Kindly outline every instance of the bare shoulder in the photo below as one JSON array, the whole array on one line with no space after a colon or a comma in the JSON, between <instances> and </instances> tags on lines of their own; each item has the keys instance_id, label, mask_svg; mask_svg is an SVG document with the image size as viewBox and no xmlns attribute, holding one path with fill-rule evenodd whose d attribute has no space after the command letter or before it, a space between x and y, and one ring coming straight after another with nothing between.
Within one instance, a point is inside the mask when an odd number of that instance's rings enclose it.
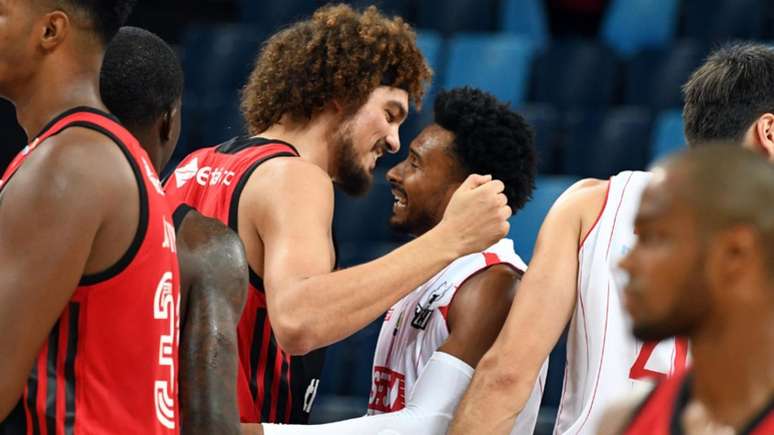
<instances>
[{"instance_id":1,"label":"bare shoulder","mask_svg":"<svg viewBox=\"0 0 774 435\"><path fill-rule=\"evenodd\" d=\"M609 181L589 178L578 181L569 188L559 197L550 211L550 215L555 219L566 224L572 223L573 227L578 231L579 241L583 239L593 226L604 207L607 196Z\"/></svg>"},{"instance_id":2,"label":"bare shoulder","mask_svg":"<svg viewBox=\"0 0 774 435\"><path fill-rule=\"evenodd\" d=\"M333 184L331 178L326 172L316 165L297 157L276 157L260 165L256 170L248 183L260 187L267 187L272 191L288 189L298 190L311 188L317 190L330 190L332 194Z\"/></svg>"},{"instance_id":3,"label":"bare shoulder","mask_svg":"<svg viewBox=\"0 0 774 435\"><path fill-rule=\"evenodd\" d=\"M502 302L512 300L516 286L520 281L524 273L506 264L498 264L487 268L476 274L462 284L455 295L455 301L473 299L477 300L481 299L492 302L498 301Z\"/></svg>"},{"instance_id":4,"label":"bare shoulder","mask_svg":"<svg viewBox=\"0 0 774 435\"><path fill-rule=\"evenodd\" d=\"M205 270L214 270L240 272L247 269L243 245L238 235L227 226L218 220L204 216L195 210L191 210L186 215L181 224L180 229L177 234L179 245L199 261L199 266Z\"/></svg>"}]
</instances>

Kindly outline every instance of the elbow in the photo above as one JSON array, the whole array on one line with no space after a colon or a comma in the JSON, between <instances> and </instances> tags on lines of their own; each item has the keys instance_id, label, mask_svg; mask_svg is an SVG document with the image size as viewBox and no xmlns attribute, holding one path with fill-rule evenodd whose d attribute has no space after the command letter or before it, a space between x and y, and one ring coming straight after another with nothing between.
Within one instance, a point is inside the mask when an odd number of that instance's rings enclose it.
<instances>
[{"instance_id":1,"label":"elbow","mask_svg":"<svg viewBox=\"0 0 774 435\"><path fill-rule=\"evenodd\" d=\"M273 332L278 345L282 349L287 353L293 356L301 356L311 352L320 347L317 342L315 332L311 324L300 316L292 315L278 316L278 319L271 319Z\"/></svg>"},{"instance_id":2,"label":"elbow","mask_svg":"<svg viewBox=\"0 0 774 435\"><path fill-rule=\"evenodd\" d=\"M489 391L497 392L510 396L508 397L522 396L521 392L526 392L527 398L536 380L534 379L530 380L528 375L511 364L507 363L505 358L499 355L492 355L490 352L481 359L476 369L477 375L482 377L487 386Z\"/></svg>"}]
</instances>

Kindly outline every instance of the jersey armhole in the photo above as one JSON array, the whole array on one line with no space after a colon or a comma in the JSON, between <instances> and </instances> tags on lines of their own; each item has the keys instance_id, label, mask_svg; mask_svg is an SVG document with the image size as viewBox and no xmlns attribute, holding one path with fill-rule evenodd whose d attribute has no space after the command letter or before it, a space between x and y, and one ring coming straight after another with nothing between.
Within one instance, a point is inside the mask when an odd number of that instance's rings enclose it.
<instances>
[{"instance_id":1,"label":"jersey armhole","mask_svg":"<svg viewBox=\"0 0 774 435\"><path fill-rule=\"evenodd\" d=\"M604 213L608 202L612 179L608 179L604 202L594 222L584 236L578 246L578 252L582 249L586 241L591 234L596 228Z\"/></svg>"},{"instance_id":2,"label":"jersey armhole","mask_svg":"<svg viewBox=\"0 0 774 435\"><path fill-rule=\"evenodd\" d=\"M450 330L448 322L448 312L455 299L458 290L464 286L468 281L493 267L499 265L504 265L523 276L525 272L513 264L506 261L501 261L498 256L497 262L490 262L491 260L487 257L486 265L476 271L464 279L456 289L449 302L444 306L438 308L442 315L446 324L447 330ZM483 253L485 257L487 253ZM496 254L491 254L496 257Z\"/></svg>"}]
</instances>

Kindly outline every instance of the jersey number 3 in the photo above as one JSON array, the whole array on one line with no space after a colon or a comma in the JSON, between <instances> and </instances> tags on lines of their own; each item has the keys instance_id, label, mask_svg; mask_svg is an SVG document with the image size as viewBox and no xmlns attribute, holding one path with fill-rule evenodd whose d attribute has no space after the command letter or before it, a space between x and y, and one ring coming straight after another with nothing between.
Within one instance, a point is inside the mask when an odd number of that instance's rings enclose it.
<instances>
[{"instance_id":1,"label":"jersey number 3","mask_svg":"<svg viewBox=\"0 0 774 435\"><path fill-rule=\"evenodd\" d=\"M638 380L643 379L649 379L660 380L668 376L671 373L663 373L645 368L647 363L655 349L658 343L654 341L644 342L641 348L639 355L630 369L629 378ZM673 373L681 371L685 369L687 361L688 344L687 339L681 338L675 338L675 355L673 367Z\"/></svg>"}]
</instances>

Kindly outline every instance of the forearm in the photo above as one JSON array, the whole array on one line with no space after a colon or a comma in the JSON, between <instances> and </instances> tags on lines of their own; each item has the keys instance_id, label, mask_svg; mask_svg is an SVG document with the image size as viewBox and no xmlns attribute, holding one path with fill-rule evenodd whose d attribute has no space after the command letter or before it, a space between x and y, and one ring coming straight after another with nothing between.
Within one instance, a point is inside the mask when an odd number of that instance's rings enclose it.
<instances>
[{"instance_id":1,"label":"forearm","mask_svg":"<svg viewBox=\"0 0 774 435\"><path fill-rule=\"evenodd\" d=\"M316 276L302 280L291 288L277 290L278 301L268 300L270 316L275 320L280 316L292 323L293 336L306 340L299 353L305 353L341 340L363 328L381 315L404 296L429 279L458 256L449 246L440 230L432 230L422 237L408 243L380 258L365 264L327 274Z\"/></svg>"},{"instance_id":2,"label":"forearm","mask_svg":"<svg viewBox=\"0 0 774 435\"><path fill-rule=\"evenodd\" d=\"M505 358L496 358L489 353L482 358L477 368L470 385L457 410L449 430L449 435L460 435L474 433L501 434L506 435L511 433L516 418L525 405L535 384L535 377L528 374L520 376L509 367Z\"/></svg>"},{"instance_id":3,"label":"forearm","mask_svg":"<svg viewBox=\"0 0 774 435\"><path fill-rule=\"evenodd\" d=\"M236 325L240 313L233 313L233 308L223 301L206 300L216 298L211 294L203 299L200 292L189 299L185 321L181 333L180 356L180 374L182 429L183 434L240 434L238 407L236 400L237 356ZM207 289L216 293L218 289Z\"/></svg>"}]
</instances>

